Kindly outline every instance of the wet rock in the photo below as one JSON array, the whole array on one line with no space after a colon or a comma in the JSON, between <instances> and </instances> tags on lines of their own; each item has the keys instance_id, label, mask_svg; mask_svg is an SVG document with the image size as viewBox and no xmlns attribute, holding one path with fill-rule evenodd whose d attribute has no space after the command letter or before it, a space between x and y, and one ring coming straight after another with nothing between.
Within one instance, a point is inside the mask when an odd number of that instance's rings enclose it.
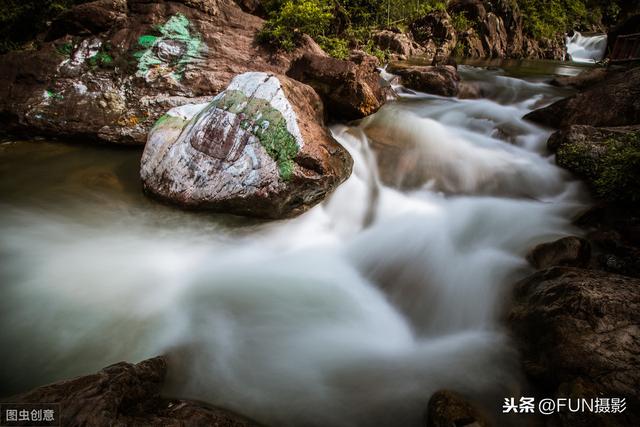
<instances>
[{"instance_id":1,"label":"wet rock","mask_svg":"<svg viewBox=\"0 0 640 427\"><path fill-rule=\"evenodd\" d=\"M595 69L586 70L575 76L562 76L553 78L550 82L551 85L559 87L571 87L582 90L601 82L610 75L610 71L605 68L593 68Z\"/></svg>"},{"instance_id":2,"label":"wet rock","mask_svg":"<svg viewBox=\"0 0 640 427\"><path fill-rule=\"evenodd\" d=\"M123 144L144 144L149 130L156 120L169 109L187 102L197 103L209 100L226 87L234 76L248 71L285 73L292 60L306 52L323 53L310 37L303 37L302 46L292 53L274 53L255 44L255 36L265 22L261 18L244 12L231 0L186 0L167 2L156 0L100 0L74 7L54 21L45 42L37 50L9 52L0 58L0 125L6 132Z\"/></svg>"},{"instance_id":3,"label":"wet rock","mask_svg":"<svg viewBox=\"0 0 640 427\"><path fill-rule=\"evenodd\" d=\"M513 303L509 316L509 325L521 352L524 370L527 376L546 397L551 395L581 397L617 397L626 399L627 410L621 414L599 416L589 413L584 422L569 422L561 417L557 425L615 426L636 425L640 422L639 402L640 364L640 279L597 271L566 267L555 267L534 274L516 284Z\"/></svg>"},{"instance_id":4,"label":"wet rock","mask_svg":"<svg viewBox=\"0 0 640 427\"><path fill-rule=\"evenodd\" d=\"M403 85L409 88L423 92L444 96L457 96L459 89L460 77L455 67L449 65L427 66L416 66L400 63L391 63L387 68L388 72L399 76Z\"/></svg>"},{"instance_id":5,"label":"wet rock","mask_svg":"<svg viewBox=\"0 0 640 427\"><path fill-rule=\"evenodd\" d=\"M202 426L207 425L225 427L259 427L257 423L226 410L210 407L191 401L162 398L160 394L168 366L163 358L158 357L135 364L121 362L105 368L97 373L40 387L20 395L9 398L9 401L17 403L60 403L61 414L60 425L96 427L108 425L129 426Z\"/></svg>"},{"instance_id":6,"label":"wet rock","mask_svg":"<svg viewBox=\"0 0 640 427\"><path fill-rule=\"evenodd\" d=\"M605 80L572 97L566 98L548 106L534 111L526 115L526 119L549 126L559 128L575 124L597 126L622 126L640 124L640 66L622 73L616 73Z\"/></svg>"},{"instance_id":7,"label":"wet rock","mask_svg":"<svg viewBox=\"0 0 640 427\"><path fill-rule=\"evenodd\" d=\"M398 55L408 57L422 54L424 51L412 38L410 33L395 32L388 30L381 30L373 33L372 38L377 47L383 50L387 50Z\"/></svg>"},{"instance_id":8,"label":"wet rock","mask_svg":"<svg viewBox=\"0 0 640 427\"><path fill-rule=\"evenodd\" d=\"M342 60L322 55L307 53L292 63L287 75L314 88L322 99L330 117L337 119L348 120L361 118L371 114L378 110L386 100L385 93L380 83L380 77L377 70L378 63L376 58L362 53L358 54L350 60Z\"/></svg>"},{"instance_id":9,"label":"wet rock","mask_svg":"<svg viewBox=\"0 0 640 427\"><path fill-rule=\"evenodd\" d=\"M457 43L457 34L451 22L451 18L447 12L443 11L434 11L412 22L409 26L409 30L412 35L414 40L420 45L429 59L433 59L436 63L440 63L450 56Z\"/></svg>"},{"instance_id":10,"label":"wet rock","mask_svg":"<svg viewBox=\"0 0 640 427\"><path fill-rule=\"evenodd\" d=\"M489 424L483 414L463 397L455 392L447 390L442 390L433 394L429 401L426 419L426 427L487 427Z\"/></svg>"},{"instance_id":11,"label":"wet rock","mask_svg":"<svg viewBox=\"0 0 640 427\"><path fill-rule=\"evenodd\" d=\"M321 100L312 88L289 78L265 73L254 72L238 75L226 89L208 104L182 106L171 110L157 122L151 131L141 160L141 177L146 192L162 200L184 207L268 218L290 217L301 213L319 202L351 174L352 160L347 151L334 140L323 125L323 112Z\"/></svg>"},{"instance_id":12,"label":"wet rock","mask_svg":"<svg viewBox=\"0 0 640 427\"><path fill-rule=\"evenodd\" d=\"M608 201L630 204L640 203L640 125L619 127L599 128L575 124L553 134L548 141L548 147L551 151L556 152L556 160L558 165L567 169L584 179L598 198Z\"/></svg>"},{"instance_id":13,"label":"wet rock","mask_svg":"<svg viewBox=\"0 0 640 427\"><path fill-rule=\"evenodd\" d=\"M591 252L590 243L584 239L574 236L570 236L551 242L541 244L535 247L527 257L530 263L537 269L545 269L554 266L564 266L585 267L589 264Z\"/></svg>"}]
</instances>

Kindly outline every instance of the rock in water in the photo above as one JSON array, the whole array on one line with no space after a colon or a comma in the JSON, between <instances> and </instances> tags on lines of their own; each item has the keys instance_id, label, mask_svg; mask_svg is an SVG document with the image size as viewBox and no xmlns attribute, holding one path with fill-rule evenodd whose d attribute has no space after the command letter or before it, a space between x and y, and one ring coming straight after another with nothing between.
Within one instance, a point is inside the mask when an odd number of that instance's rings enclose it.
<instances>
[{"instance_id":1,"label":"rock in water","mask_svg":"<svg viewBox=\"0 0 640 427\"><path fill-rule=\"evenodd\" d=\"M526 115L525 119L553 127L562 128L571 125L610 126L623 126L640 124L640 66L623 73L614 73L607 79L574 96L563 99L548 106L534 111Z\"/></svg>"},{"instance_id":2,"label":"rock in water","mask_svg":"<svg viewBox=\"0 0 640 427\"><path fill-rule=\"evenodd\" d=\"M551 424L562 426L617 426L640 425L640 388L640 358L640 279L615 274L569 267L556 267L533 274L518 283L514 293L514 302L509 315L509 324L522 353L524 372L546 397L559 396L577 398L601 397L610 398L626 398L626 412L611 415L590 413L576 414L562 413L559 423ZM581 415L584 419L564 419Z\"/></svg>"},{"instance_id":3,"label":"rock in water","mask_svg":"<svg viewBox=\"0 0 640 427\"><path fill-rule=\"evenodd\" d=\"M362 53L353 55L349 60L342 60L314 53L305 53L303 56L293 61L287 75L312 87L321 96L328 113L332 118L340 120L350 120L362 118L375 112L382 106L385 101L386 95L380 83L380 77L377 71L378 62L376 58Z\"/></svg>"},{"instance_id":4,"label":"rock in water","mask_svg":"<svg viewBox=\"0 0 640 427\"><path fill-rule=\"evenodd\" d=\"M399 76L403 85L409 88L423 92L444 96L456 96L459 91L459 84L461 79L456 68L450 65L425 66L409 65L405 63L392 63L387 66L387 71L391 73Z\"/></svg>"},{"instance_id":5,"label":"rock in water","mask_svg":"<svg viewBox=\"0 0 640 427\"><path fill-rule=\"evenodd\" d=\"M484 415L463 397L457 393L447 390L440 390L432 395L429 401L426 417L426 427L487 427L489 424Z\"/></svg>"},{"instance_id":6,"label":"rock in water","mask_svg":"<svg viewBox=\"0 0 640 427\"><path fill-rule=\"evenodd\" d=\"M165 399L159 396L167 370L167 364L163 358L157 357L134 365L123 362L109 366L97 373L40 387L18 396L7 398L14 403L24 404L43 403L60 405L61 414L56 425L96 427L101 426L208 426L231 427L259 427L257 423L231 412L190 401Z\"/></svg>"},{"instance_id":7,"label":"rock in water","mask_svg":"<svg viewBox=\"0 0 640 427\"><path fill-rule=\"evenodd\" d=\"M352 160L347 151L334 140L322 124L323 110L321 101L312 88L283 76L258 72L250 72L236 76L229 86L208 104L186 105L172 109L155 124L150 133L141 161L141 177L146 191L162 200L188 208L208 209L220 212L268 218L292 217L301 213L319 202L351 174Z\"/></svg>"}]
</instances>

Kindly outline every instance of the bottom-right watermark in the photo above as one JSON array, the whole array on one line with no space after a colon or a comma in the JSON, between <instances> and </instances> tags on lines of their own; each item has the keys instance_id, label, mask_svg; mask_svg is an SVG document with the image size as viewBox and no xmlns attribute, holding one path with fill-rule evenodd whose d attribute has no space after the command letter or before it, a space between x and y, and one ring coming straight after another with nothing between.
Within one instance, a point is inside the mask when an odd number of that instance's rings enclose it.
<instances>
[{"instance_id":1,"label":"bottom-right watermark","mask_svg":"<svg viewBox=\"0 0 640 427\"><path fill-rule=\"evenodd\" d=\"M623 413L626 409L626 403L625 398L614 397L606 398L549 398L521 397L517 399L514 397L505 397L502 410L503 413L526 413L548 415L565 412L578 413Z\"/></svg>"}]
</instances>

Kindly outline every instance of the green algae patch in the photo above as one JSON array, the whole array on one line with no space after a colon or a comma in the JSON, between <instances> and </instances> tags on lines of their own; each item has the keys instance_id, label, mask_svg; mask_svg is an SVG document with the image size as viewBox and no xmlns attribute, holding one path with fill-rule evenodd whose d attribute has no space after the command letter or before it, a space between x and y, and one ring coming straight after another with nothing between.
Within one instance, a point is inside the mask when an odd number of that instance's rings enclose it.
<instances>
[{"instance_id":1,"label":"green algae patch","mask_svg":"<svg viewBox=\"0 0 640 427\"><path fill-rule=\"evenodd\" d=\"M281 180L287 181L291 178L294 168L294 160L299 150L296 139L287 129L287 123L281 112L270 105L269 101L259 98L247 97L242 91L234 90L228 90L223 93L221 97L213 101L214 107L242 116L240 127L256 137L270 157L277 163Z\"/></svg>"},{"instance_id":2,"label":"green algae patch","mask_svg":"<svg viewBox=\"0 0 640 427\"><path fill-rule=\"evenodd\" d=\"M594 193L601 199L611 201L636 204L640 202L640 132L636 131L619 137L612 137L597 143L578 143L561 145L557 153L558 164L585 178L593 189Z\"/></svg>"},{"instance_id":3,"label":"green algae patch","mask_svg":"<svg viewBox=\"0 0 640 427\"><path fill-rule=\"evenodd\" d=\"M166 68L168 74L177 80L181 79L188 64L199 58L204 46L200 35L190 29L191 24L187 17L181 14L176 14L170 18L162 25L155 26L154 31L158 34L144 34L138 38L138 44L143 50L132 53L137 62L137 75L141 77L147 77L149 72L155 68L162 67ZM163 50L168 53L160 57L158 52Z\"/></svg>"}]
</instances>

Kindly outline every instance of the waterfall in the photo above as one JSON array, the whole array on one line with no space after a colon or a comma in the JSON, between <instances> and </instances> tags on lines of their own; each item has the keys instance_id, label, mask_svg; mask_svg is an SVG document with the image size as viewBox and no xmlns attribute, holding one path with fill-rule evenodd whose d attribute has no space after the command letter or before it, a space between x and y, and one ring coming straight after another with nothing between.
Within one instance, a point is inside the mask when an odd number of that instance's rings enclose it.
<instances>
[{"instance_id":1,"label":"waterfall","mask_svg":"<svg viewBox=\"0 0 640 427\"><path fill-rule=\"evenodd\" d=\"M580 33L576 31L572 36L566 38L567 51L571 58L574 62L589 63L594 63L603 59L606 52L607 41L607 37L605 34L590 36L584 36Z\"/></svg>"}]
</instances>

